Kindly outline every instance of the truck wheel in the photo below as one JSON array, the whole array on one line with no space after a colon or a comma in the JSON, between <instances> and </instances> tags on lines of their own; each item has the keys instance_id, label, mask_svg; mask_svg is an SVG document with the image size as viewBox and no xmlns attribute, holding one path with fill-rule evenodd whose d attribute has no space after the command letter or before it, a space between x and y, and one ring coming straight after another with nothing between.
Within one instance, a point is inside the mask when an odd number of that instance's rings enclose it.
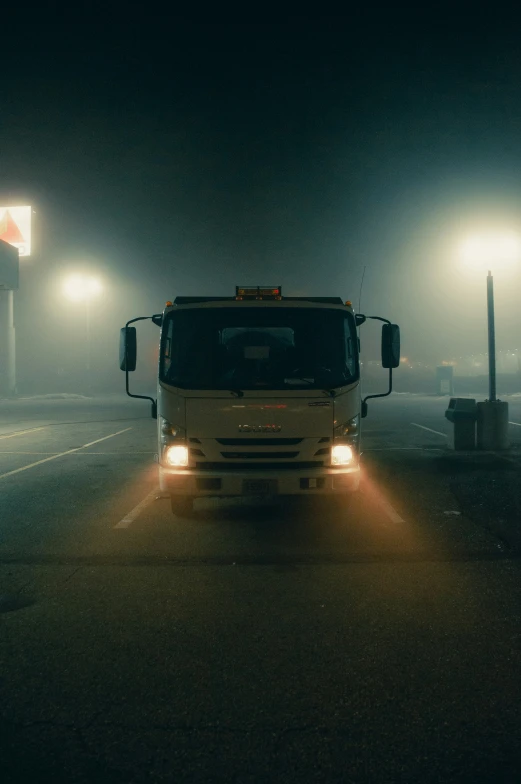
<instances>
[{"instance_id":1,"label":"truck wheel","mask_svg":"<svg viewBox=\"0 0 521 784\"><path fill-rule=\"evenodd\" d=\"M177 495L170 495L171 505L171 509L174 515L181 517L189 517L193 511L193 499L191 496Z\"/></svg>"}]
</instances>

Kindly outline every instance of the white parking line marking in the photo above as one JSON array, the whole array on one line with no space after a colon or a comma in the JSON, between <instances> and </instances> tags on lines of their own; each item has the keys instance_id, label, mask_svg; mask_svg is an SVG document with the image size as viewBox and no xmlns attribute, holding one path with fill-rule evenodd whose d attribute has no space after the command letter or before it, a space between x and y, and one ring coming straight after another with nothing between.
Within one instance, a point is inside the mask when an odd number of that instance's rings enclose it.
<instances>
[{"instance_id":1,"label":"white parking line marking","mask_svg":"<svg viewBox=\"0 0 521 784\"><path fill-rule=\"evenodd\" d=\"M445 438L447 438L447 434L440 432L419 424L412 422L410 424L417 427L441 436Z\"/></svg>"},{"instance_id":2,"label":"white parking line marking","mask_svg":"<svg viewBox=\"0 0 521 784\"><path fill-rule=\"evenodd\" d=\"M368 489L368 493L372 499L385 513L393 523L405 523L404 519L401 517L391 504L384 496L380 489L376 485L373 481L371 481Z\"/></svg>"},{"instance_id":3,"label":"white parking line marking","mask_svg":"<svg viewBox=\"0 0 521 784\"><path fill-rule=\"evenodd\" d=\"M382 497L378 498L378 503L388 516L393 523L404 523L404 520L398 513L391 504Z\"/></svg>"},{"instance_id":4,"label":"white parking line marking","mask_svg":"<svg viewBox=\"0 0 521 784\"><path fill-rule=\"evenodd\" d=\"M363 481L362 485L364 494L368 499L371 502L380 507L391 521L398 524L405 523L405 521L386 498L383 492L374 479L373 479L364 471L362 475Z\"/></svg>"},{"instance_id":5,"label":"white parking line marking","mask_svg":"<svg viewBox=\"0 0 521 784\"><path fill-rule=\"evenodd\" d=\"M2 435L0 435L0 440L2 440L31 433L42 430L47 428L49 426L43 426L24 430Z\"/></svg>"},{"instance_id":6,"label":"white parking line marking","mask_svg":"<svg viewBox=\"0 0 521 784\"><path fill-rule=\"evenodd\" d=\"M509 421L509 424L517 426L520 426L521 428L521 423L513 422L514 421Z\"/></svg>"},{"instance_id":7,"label":"white parking line marking","mask_svg":"<svg viewBox=\"0 0 521 784\"><path fill-rule=\"evenodd\" d=\"M106 452L78 452L74 453L74 456L92 456L115 455L121 456L146 455L153 455L157 452L149 451L145 452L137 451L128 452L118 451L108 451ZM15 454L26 455L56 455L56 451L37 451L15 450L0 450L0 455L11 455Z\"/></svg>"},{"instance_id":8,"label":"white parking line marking","mask_svg":"<svg viewBox=\"0 0 521 784\"><path fill-rule=\"evenodd\" d=\"M390 520L394 523L405 523L405 520L401 517L393 506L387 501L383 501L380 505L384 511L388 515Z\"/></svg>"},{"instance_id":9,"label":"white parking line marking","mask_svg":"<svg viewBox=\"0 0 521 784\"><path fill-rule=\"evenodd\" d=\"M42 464L56 459L65 455L71 454L80 450L121 434L132 429L132 426L104 437L88 443L80 447L68 450L43 459L30 464L21 468L15 469L0 475L0 479L2 479L19 473Z\"/></svg>"},{"instance_id":10,"label":"white parking line marking","mask_svg":"<svg viewBox=\"0 0 521 784\"><path fill-rule=\"evenodd\" d=\"M76 457L77 456L102 455L118 455L122 456L129 455L152 455L156 454L156 451L133 451L125 451L117 450L119 451L91 452L83 452L77 453Z\"/></svg>"},{"instance_id":11,"label":"white parking line marking","mask_svg":"<svg viewBox=\"0 0 521 784\"><path fill-rule=\"evenodd\" d=\"M113 527L116 529L123 529L128 528L131 524L140 514L146 507L152 503L159 493L159 487L156 487L124 517Z\"/></svg>"}]
</instances>

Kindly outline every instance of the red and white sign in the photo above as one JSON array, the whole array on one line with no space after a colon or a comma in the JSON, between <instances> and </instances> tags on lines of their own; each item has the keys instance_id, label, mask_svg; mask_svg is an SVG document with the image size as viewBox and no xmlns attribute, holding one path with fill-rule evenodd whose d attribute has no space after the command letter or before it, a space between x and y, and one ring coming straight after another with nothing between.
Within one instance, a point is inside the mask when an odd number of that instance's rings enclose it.
<instances>
[{"instance_id":1,"label":"red and white sign","mask_svg":"<svg viewBox=\"0 0 521 784\"><path fill-rule=\"evenodd\" d=\"M26 257L31 255L31 222L32 208L29 206L17 206L15 207L0 207L0 239L12 245L18 249L20 257Z\"/></svg>"}]
</instances>

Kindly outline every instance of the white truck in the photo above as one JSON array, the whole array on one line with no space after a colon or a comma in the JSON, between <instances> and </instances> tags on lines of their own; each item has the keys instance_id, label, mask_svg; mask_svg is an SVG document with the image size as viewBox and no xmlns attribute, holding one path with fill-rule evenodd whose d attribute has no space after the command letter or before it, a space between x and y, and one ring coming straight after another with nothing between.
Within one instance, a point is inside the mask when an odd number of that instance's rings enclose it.
<instances>
[{"instance_id":1,"label":"white truck","mask_svg":"<svg viewBox=\"0 0 521 784\"><path fill-rule=\"evenodd\" d=\"M206 496L315 495L340 499L359 488L361 419L367 414L367 398L387 396L392 390L392 370L400 361L399 327L385 319L355 314L352 305L338 297L282 297L281 287L237 287L235 297L181 296L167 303L162 314L131 319L120 332L120 368L126 372L126 391L130 396L152 400L152 415L158 422L159 483L162 491L170 494L172 510L176 515L189 515L195 498ZM136 328L130 325L148 317L161 328L157 399L129 392L129 373L136 368L137 345ZM389 390L384 393L361 398L358 328L368 317L382 320L382 366L389 369Z\"/></svg>"}]
</instances>

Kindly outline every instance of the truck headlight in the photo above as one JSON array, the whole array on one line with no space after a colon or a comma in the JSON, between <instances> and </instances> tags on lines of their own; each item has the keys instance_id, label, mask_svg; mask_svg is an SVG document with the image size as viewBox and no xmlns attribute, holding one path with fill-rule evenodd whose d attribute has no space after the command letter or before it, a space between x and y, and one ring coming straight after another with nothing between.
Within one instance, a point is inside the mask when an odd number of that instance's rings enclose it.
<instances>
[{"instance_id":1,"label":"truck headlight","mask_svg":"<svg viewBox=\"0 0 521 784\"><path fill-rule=\"evenodd\" d=\"M181 445L169 445L164 450L163 455L163 459L165 463L172 467L188 467L189 457L188 447Z\"/></svg>"},{"instance_id":2,"label":"truck headlight","mask_svg":"<svg viewBox=\"0 0 521 784\"><path fill-rule=\"evenodd\" d=\"M336 466L342 466L351 464L354 461L355 455L353 448L349 445L345 444L333 444L331 451L331 465Z\"/></svg>"}]
</instances>

